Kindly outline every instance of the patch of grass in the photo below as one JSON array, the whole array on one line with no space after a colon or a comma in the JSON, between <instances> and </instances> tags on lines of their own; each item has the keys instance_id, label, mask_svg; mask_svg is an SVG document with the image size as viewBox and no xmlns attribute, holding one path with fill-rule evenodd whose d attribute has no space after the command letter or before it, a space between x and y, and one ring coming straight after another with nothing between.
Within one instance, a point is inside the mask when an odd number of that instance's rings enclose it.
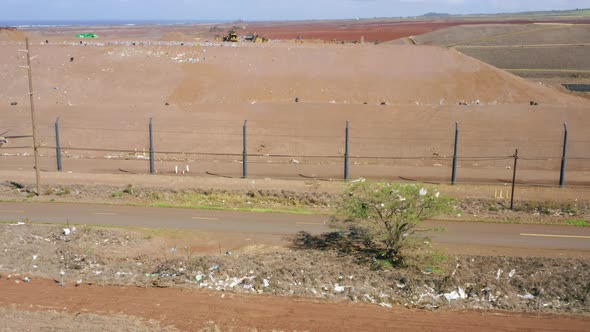
<instances>
[{"instance_id":1,"label":"patch of grass","mask_svg":"<svg viewBox=\"0 0 590 332\"><path fill-rule=\"evenodd\" d=\"M394 267L391 261L387 259L375 259L371 267L375 270L392 270Z\"/></svg>"},{"instance_id":2,"label":"patch of grass","mask_svg":"<svg viewBox=\"0 0 590 332\"><path fill-rule=\"evenodd\" d=\"M590 225L588 222L588 221L581 219L567 219L569 220L565 220L565 223L569 225L581 227L586 227L590 226Z\"/></svg>"},{"instance_id":3,"label":"patch of grass","mask_svg":"<svg viewBox=\"0 0 590 332\"><path fill-rule=\"evenodd\" d=\"M295 193L282 192L277 192L269 193L257 191L249 191L244 193L240 193L220 191L205 191L203 192L191 192L169 193L151 192L139 195L146 201L145 205L154 207L173 208L183 208L213 210L223 210L257 212L287 213L304 214L327 214L336 212L331 208L326 208L327 203L306 194L302 196Z\"/></svg>"},{"instance_id":4,"label":"patch of grass","mask_svg":"<svg viewBox=\"0 0 590 332\"><path fill-rule=\"evenodd\" d=\"M430 272L437 275L442 275L446 274L447 270L447 265L449 258L447 255L440 251L435 250L429 255L427 255L422 263L425 271Z\"/></svg>"},{"instance_id":5,"label":"patch of grass","mask_svg":"<svg viewBox=\"0 0 590 332\"><path fill-rule=\"evenodd\" d=\"M44 195L52 195L63 196L71 194L71 190L69 188L65 187L60 187L56 188L49 188L45 190Z\"/></svg>"},{"instance_id":6,"label":"patch of grass","mask_svg":"<svg viewBox=\"0 0 590 332\"><path fill-rule=\"evenodd\" d=\"M111 193L111 196L115 198L119 198L124 196L125 195L135 195L136 193L136 191L132 184L128 184L126 188L121 191L118 191Z\"/></svg>"},{"instance_id":7,"label":"patch of grass","mask_svg":"<svg viewBox=\"0 0 590 332\"><path fill-rule=\"evenodd\" d=\"M260 212L261 213L280 213L303 214L310 215L327 214L325 215L333 214L333 211L320 211L304 208L268 208L246 207L233 207L214 205L199 205L185 204L170 202L155 202L157 203L143 204L139 205L163 208L179 208L201 210L226 211Z\"/></svg>"},{"instance_id":8,"label":"patch of grass","mask_svg":"<svg viewBox=\"0 0 590 332\"><path fill-rule=\"evenodd\" d=\"M431 245L426 245L411 252L406 252L405 264L406 266L415 268L421 271L422 273L431 274L438 276L444 276L449 274L450 258L446 253L438 249L433 248Z\"/></svg>"},{"instance_id":9,"label":"patch of grass","mask_svg":"<svg viewBox=\"0 0 590 332\"><path fill-rule=\"evenodd\" d=\"M126 189L123 190L123 193L126 194L133 195L135 194L135 190L131 184L128 184L126 188Z\"/></svg>"}]
</instances>

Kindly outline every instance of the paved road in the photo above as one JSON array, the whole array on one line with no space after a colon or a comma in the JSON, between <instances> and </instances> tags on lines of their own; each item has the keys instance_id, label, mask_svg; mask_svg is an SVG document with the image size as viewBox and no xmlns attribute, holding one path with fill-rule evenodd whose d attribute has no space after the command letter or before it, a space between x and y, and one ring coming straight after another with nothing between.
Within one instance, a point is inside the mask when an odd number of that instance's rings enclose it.
<instances>
[{"instance_id":1,"label":"paved road","mask_svg":"<svg viewBox=\"0 0 590 332\"><path fill-rule=\"evenodd\" d=\"M134 226L152 228L172 228L219 232L234 232L248 234L254 233L272 235L289 235L303 230L315 234L331 230L326 224L328 216L222 211L101 205L88 204L42 203L0 203L0 220L9 221L22 221L26 219L35 222L62 223L102 225ZM546 225L529 225L434 221L426 223L425 228L441 228L445 231L430 233L433 242L453 245L486 246L516 248L573 250L580 251L590 251L590 228Z\"/></svg>"}]
</instances>

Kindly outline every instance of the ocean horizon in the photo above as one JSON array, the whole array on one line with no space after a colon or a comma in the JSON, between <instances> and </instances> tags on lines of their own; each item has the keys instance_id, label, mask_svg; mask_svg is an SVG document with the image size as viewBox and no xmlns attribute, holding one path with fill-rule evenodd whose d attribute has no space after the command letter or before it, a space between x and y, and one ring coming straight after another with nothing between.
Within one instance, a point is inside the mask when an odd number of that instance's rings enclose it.
<instances>
[{"instance_id":1,"label":"ocean horizon","mask_svg":"<svg viewBox=\"0 0 590 332\"><path fill-rule=\"evenodd\" d=\"M231 21L225 20L157 20L152 20L0 20L0 27L32 28L54 27L97 26L124 26L147 25L184 25L210 23L226 23Z\"/></svg>"}]
</instances>

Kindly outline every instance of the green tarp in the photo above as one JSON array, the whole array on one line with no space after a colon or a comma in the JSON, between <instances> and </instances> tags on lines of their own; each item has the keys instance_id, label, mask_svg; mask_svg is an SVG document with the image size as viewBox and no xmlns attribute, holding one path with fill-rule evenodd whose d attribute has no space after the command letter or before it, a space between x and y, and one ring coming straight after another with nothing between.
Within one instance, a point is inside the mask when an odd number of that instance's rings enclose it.
<instances>
[{"instance_id":1,"label":"green tarp","mask_svg":"<svg viewBox=\"0 0 590 332\"><path fill-rule=\"evenodd\" d=\"M77 34L77 38L96 38L99 36L93 33L80 33L82 34Z\"/></svg>"}]
</instances>

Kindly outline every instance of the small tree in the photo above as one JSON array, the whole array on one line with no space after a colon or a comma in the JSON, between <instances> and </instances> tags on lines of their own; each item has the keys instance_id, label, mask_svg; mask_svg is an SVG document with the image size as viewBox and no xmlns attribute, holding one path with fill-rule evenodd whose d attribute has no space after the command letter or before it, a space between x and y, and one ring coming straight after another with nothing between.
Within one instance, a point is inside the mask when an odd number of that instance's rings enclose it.
<instances>
[{"instance_id":1,"label":"small tree","mask_svg":"<svg viewBox=\"0 0 590 332\"><path fill-rule=\"evenodd\" d=\"M346 187L341 208L342 212L349 217L349 221L354 223L355 227L363 229L370 241L384 249L383 256L393 264L398 264L403 261L402 250L414 244L418 243L416 233L421 222L443 212L450 207L450 199L441 197L439 192L429 190L421 185L411 184L395 184L363 181L359 181Z\"/></svg>"}]
</instances>

